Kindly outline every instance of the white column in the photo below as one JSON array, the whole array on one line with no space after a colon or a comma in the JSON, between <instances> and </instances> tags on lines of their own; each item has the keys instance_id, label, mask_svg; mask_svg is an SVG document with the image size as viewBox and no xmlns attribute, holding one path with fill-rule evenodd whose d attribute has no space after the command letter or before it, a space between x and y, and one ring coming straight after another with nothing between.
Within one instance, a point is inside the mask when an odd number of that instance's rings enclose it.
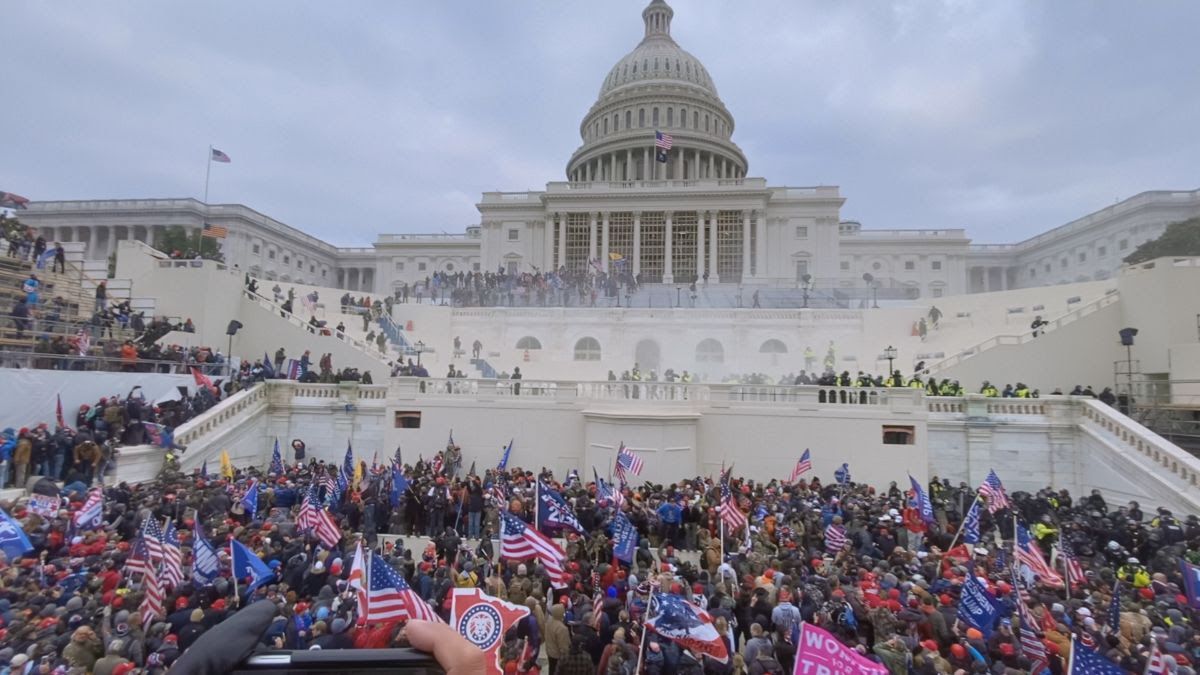
<instances>
[{"instance_id":1,"label":"white column","mask_svg":"<svg viewBox=\"0 0 1200 675\"><path fill-rule=\"evenodd\" d=\"M602 216L602 233L600 259L603 271L607 273L609 270L610 231L610 223L609 212L605 211Z\"/></svg>"},{"instance_id":2,"label":"white column","mask_svg":"<svg viewBox=\"0 0 1200 675\"><path fill-rule=\"evenodd\" d=\"M673 275L673 256L672 251L673 247L672 218L672 212L668 211L665 214L664 243L664 273L662 283L667 284L674 282Z\"/></svg>"},{"instance_id":3,"label":"white column","mask_svg":"<svg viewBox=\"0 0 1200 675\"><path fill-rule=\"evenodd\" d=\"M640 239L641 232L640 223L640 212L634 212L633 233L633 255L632 272L635 277L640 273L640 254L641 250Z\"/></svg>"},{"instance_id":4,"label":"white column","mask_svg":"<svg viewBox=\"0 0 1200 675\"><path fill-rule=\"evenodd\" d=\"M701 154L699 149L694 151L694 170L692 171L691 176L693 179L697 179L700 177L701 169Z\"/></svg>"},{"instance_id":5,"label":"white column","mask_svg":"<svg viewBox=\"0 0 1200 675\"><path fill-rule=\"evenodd\" d=\"M649 169L649 150L645 148L643 150L642 177L642 180L651 180L651 175Z\"/></svg>"},{"instance_id":6,"label":"white column","mask_svg":"<svg viewBox=\"0 0 1200 675\"><path fill-rule=\"evenodd\" d=\"M700 212L697 214L696 261L696 273L698 280L703 278L705 270L705 227L708 217L708 212ZM700 166L698 156L696 167Z\"/></svg>"},{"instance_id":7,"label":"white column","mask_svg":"<svg viewBox=\"0 0 1200 675\"><path fill-rule=\"evenodd\" d=\"M750 239L751 218L750 211L746 210L743 214L742 249L743 256L742 273L743 282L751 276L751 259L750 248L751 244Z\"/></svg>"},{"instance_id":8,"label":"white column","mask_svg":"<svg viewBox=\"0 0 1200 675\"><path fill-rule=\"evenodd\" d=\"M633 165L633 153L632 149L627 149L624 175L624 181L630 181L634 180Z\"/></svg>"},{"instance_id":9,"label":"white column","mask_svg":"<svg viewBox=\"0 0 1200 675\"><path fill-rule=\"evenodd\" d=\"M720 178L729 178L728 169L728 163L727 159L722 158L721 165Z\"/></svg>"},{"instance_id":10,"label":"white column","mask_svg":"<svg viewBox=\"0 0 1200 675\"><path fill-rule=\"evenodd\" d=\"M589 238L588 259L587 263L589 268L591 265L591 261L597 257L597 223L596 212L593 211L589 213Z\"/></svg>"},{"instance_id":11,"label":"white column","mask_svg":"<svg viewBox=\"0 0 1200 675\"><path fill-rule=\"evenodd\" d=\"M1000 276L1001 290L1004 291L1010 290L1008 288L1008 271L1006 267L1000 267Z\"/></svg>"},{"instance_id":12,"label":"white column","mask_svg":"<svg viewBox=\"0 0 1200 675\"><path fill-rule=\"evenodd\" d=\"M718 253L717 218L717 214L713 212L711 220L711 230L709 240L709 278L712 283L720 283L717 258Z\"/></svg>"},{"instance_id":13,"label":"white column","mask_svg":"<svg viewBox=\"0 0 1200 675\"><path fill-rule=\"evenodd\" d=\"M618 180L617 167L617 154L614 152L610 154L610 173L608 179L610 181L614 181Z\"/></svg>"},{"instance_id":14,"label":"white column","mask_svg":"<svg viewBox=\"0 0 1200 675\"><path fill-rule=\"evenodd\" d=\"M564 213L557 214L559 221L558 227L559 231L558 262L559 269L566 265L567 230L568 214Z\"/></svg>"},{"instance_id":15,"label":"white column","mask_svg":"<svg viewBox=\"0 0 1200 675\"><path fill-rule=\"evenodd\" d=\"M982 267L984 287L984 292L991 292L990 271L991 267Z\"/></svg>"},{"instance_id":16,"label":"white column","mask_svg":"<svg viewBox=\"0 0 1200 675\"><path fill-rule=\"evenodd\" d=\"M756 259L755 278L766 278L767 272L767 220L765 213L758 215L756 228L757 232L756 247Z\"/></svg>"}]
</instances>

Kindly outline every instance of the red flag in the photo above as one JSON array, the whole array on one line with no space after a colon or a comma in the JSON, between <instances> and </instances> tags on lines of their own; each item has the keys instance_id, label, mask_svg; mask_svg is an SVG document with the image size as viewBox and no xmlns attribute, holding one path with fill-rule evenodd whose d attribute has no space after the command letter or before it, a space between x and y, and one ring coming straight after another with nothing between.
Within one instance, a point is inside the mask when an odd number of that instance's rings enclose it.
<instances>
[{"instance_id":1,"label":"red flag","mask_svg":"<svg viewBox=\"0 0 1200 675\"><path fill-rule=\"evenodd\" d=\"M519 620L529 614L529 609L488 595L478 588L457 588L453 590L450 625L484 653L489 675L500 675L503 671L499 661L499 649L503 642L503 637L507 630Z\"/></svg>"},{"instance_id":2,"label":"red flag","mask_svg":"<svg viewBox=\"0 0 1200 675\"><path fill-rule=\"evenodd\" d=\"M57 395L56 410L56 421L59 428L66 428L61 399L61 395Z\"/></svg>"},{"instance_id":3,"label":"red flag","mask_svg":"<svg viewBox=\"0 0 1200 675\"><path fill-rule=\"evenodd\" d=\"M204 387L211 390L214 386L210 378L203 374L197 367L193 366L191 369L197 387Z\"/></svg>"}]
</instances>

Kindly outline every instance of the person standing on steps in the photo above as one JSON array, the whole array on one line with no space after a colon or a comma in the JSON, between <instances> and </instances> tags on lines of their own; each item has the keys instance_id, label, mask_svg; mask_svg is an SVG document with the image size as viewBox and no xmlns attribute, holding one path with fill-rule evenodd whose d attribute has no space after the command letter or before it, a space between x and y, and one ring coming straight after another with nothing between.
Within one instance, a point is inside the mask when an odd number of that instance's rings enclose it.
<instances>
[{"instance_id":1,"label":"person standing on steps","mask_svg":"<svg viewBox=\"0 0 1200 675\"><path fill-rule=\"evenodd\" d=\"M482 349L482 344L480 340L476 339L473 343L473 347L472 358L478 360L480 356Z\"/></svg>"}]
</instances>

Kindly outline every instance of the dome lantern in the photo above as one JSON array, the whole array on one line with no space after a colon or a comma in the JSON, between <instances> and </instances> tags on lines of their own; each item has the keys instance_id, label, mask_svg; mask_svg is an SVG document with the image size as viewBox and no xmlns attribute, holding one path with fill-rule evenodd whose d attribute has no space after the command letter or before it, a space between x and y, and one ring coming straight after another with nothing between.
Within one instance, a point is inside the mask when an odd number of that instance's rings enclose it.
<instances>
[{"instance_id":1,"label":"dome lantern","mask_svg":"<svg viewBox=\"0 0 1200 675\"><path fill-rule=\"evenodd\" d=\"M642 13L645 24L645 40L657 37L670 37L670 23L674 13L671 7L663 0L653 0Z\"/></svg>"}]
</instances>

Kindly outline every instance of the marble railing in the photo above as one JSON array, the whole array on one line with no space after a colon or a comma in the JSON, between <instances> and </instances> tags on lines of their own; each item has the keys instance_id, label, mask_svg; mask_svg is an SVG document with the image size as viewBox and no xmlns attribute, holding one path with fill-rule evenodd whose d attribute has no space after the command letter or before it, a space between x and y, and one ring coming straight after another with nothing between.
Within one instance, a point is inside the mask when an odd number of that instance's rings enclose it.
<instances>
[{"instance_id":1,"label":"marble railing","mask_svg":"<svg viewBox=\"0 0 1200 675\"><path fill-rule=\"evenodd\" d=\"M1200 486L1200 459L1190 454L1107 405L1091 399L1080 399L1081 410L1080 423L1086 426L1092 426L1106 433L1111 441L1154 466L1154 474L1164 474L1177 480L1192 494L1193 501L1200 501L1200 492L1195 492Z\"/></svg>"}]
</instances>

